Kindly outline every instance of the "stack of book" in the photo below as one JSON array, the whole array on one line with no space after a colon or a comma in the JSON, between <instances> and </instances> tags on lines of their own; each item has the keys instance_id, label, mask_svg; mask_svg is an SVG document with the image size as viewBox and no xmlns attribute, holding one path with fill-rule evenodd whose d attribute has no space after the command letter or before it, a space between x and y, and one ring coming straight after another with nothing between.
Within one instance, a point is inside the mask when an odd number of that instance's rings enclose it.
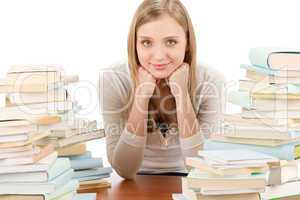
<instances>
[{"instance_id":1,"label":"stack of book","mask_svg":"<svg viewBox=\"0 0 300 200\"><path fill-rule=\"evenodd\" d=\"M64 154L73 153L74 155L73 149L84 148L78 144L92 140L104 138L105 136L104 129L98 129L96 121L94 120L81 119L75 116L72 116L50 127L48 126L44 127L40 126L40 130L49 130L50 128L51 133L49 136L39 141L39 145L44 145L50 143L54 145L59 154Z\"/></svg>"},{"instance_id":2,"label":"stack of book","mask_svg":"<svg viewBox=\"0 0 300 200\"><path fill-rule=\"evenodd\" d=\"M15 199L72 199L76 193L78 185L78 181L72 179L74 171L71 167L69 159L59 158L52 144L48 143L43 146L38 146L38 142L51 135L50 128L41 129L40 127L50 127L66 118L66 113L73 108L73 104L67 101L64 95L56 95L62 91L60 86L64 84L77 81L77 77L69 76L63 76L60 71L52 67L29 67L17 66L10 69L5 79L1 79L0 84L0 93L6 93L6 106L1 108L0 115L0 200Z\"/></svg>"},{"instance_id":3,"label":"stack of book","mask_svg":"<svg viewBox=\"0 0 300 200\"><path fill-rule=\"evenodd\" d=\"M6 78L2 80L3 86L1 91L7 93L6 100L6 106L0 114L0 120L5 120L3 126L7 135L7 128L12 122L6 120L25 119L30 121L25 126L12 127L14 136L3 136L2 141L8 142L12 141L19 142L25 138L35 142L41 149L51 144L58 153L58 157L66 157L70 156L72 160L72 168L77 172L73 175L81 181L88 180L99 180L110 175L111 168L103 168L102 163L102 158L94 159L90 157L79 161L76 166L77 155L82 155L86 153L86 142L91 140L103 138L105 136L104 129L98 129L96 120L90 120L77 117L77 112L81 109L77 102L72 101L71 97L66 87L70 83L78 82L78 76L65 76L62 70L56 67L32 66L27 67L21 66L15 66L10 68ZM85 169L88 171L76 171ZM35 131L39 133L36 137Z\"/></svg>"},{"instance_id":4,"label":"stack of book","mask_svg":"<svg viewBox=\"0 0 300 200\"><path fill-rule=\"evenodd\" d=\"M262 199L285 198L300 198L300 192L298 188L300 187L300 159L300 122L300 88L299 84L300 76L300 52L289 49L259 48L251 49L249 56L251 65L241 65L241 68L246 70L246 79L239 80L239 91L230 91L228 97L228 101L243 108L241 113L229 114L225 115L221 134L217 134L205 142L204 146L204 150L236 149L247 149L267 154L276 157L282 161L276 165L271 166L268 181L268 186L265 193L261 193Z\"/></svg>"},{"instance_id":5,"label":"stack of book","mask_svg":"<svg viewBox=\"0 0 300 200\"><path fill-rule=\"evenodd\" d=\"M236 149L238 150L217 150L199 151L197 157L188 157L186 160L186 165L192 167L187 177L182 178L182 194L173 195L175 200L177 196L190 200L196 200L241 199L255 199L259 200L260 198L259 192L264 192L267 182L267 174L270 163L279 163L278 159L268 155L248 150Z\"/></svg>"},{"instance_id":6,"label":"stack of book","mask_svg":"<svg viewBox=\"0 0 300 200\"><path fill-rule=\"evenodd\" d=\"M84 192L89 190L91 189L106 188L111 186L110 183L104 178L108 178L112 172L112 168L110 167L104 167L102 158L98 157L92 157L92 156L91 152L87 151L84 152L84 153L80 155L76 155L68 156L71 162L71 166L75 171L73 178L79 181L80 185L78 192L84 193Z\"/></svg>"},{"instance_id":7,"label":"stack of book","mask_svg":"<svg viewBox=\"0 0 300 200\"><path fill-rule=\"evenodd\" d=\"M69 159L57 158L57 152L53 152L37 162L20 165L13 165L11 164L6 166L4 165L0 166L0 200L8 200L12 199L17 200L43 200L66 199L71 200L74 196L79 185L77 180L72 180L74 171L71 167Z\"/></svg>"}]
</instances>

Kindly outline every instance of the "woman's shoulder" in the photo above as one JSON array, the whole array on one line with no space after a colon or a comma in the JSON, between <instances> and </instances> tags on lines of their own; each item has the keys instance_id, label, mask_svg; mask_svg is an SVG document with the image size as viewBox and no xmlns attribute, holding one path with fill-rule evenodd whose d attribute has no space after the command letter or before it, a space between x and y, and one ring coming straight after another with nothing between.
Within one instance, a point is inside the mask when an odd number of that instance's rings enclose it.
<instances>
[{"instance_id":1,"label":"woman's shoulder","mask_svg":"<svg viewBox=\"0 0 300 200\"><path fill-rule=\"evenodd\" d=\"M101 72L105 73L106 76L110 78L115 78L122 79L126 78L124 79L130 78L130 71L128 65L129 64L125 61L119 61L112 64L107 67L101 69Z\"/></svg>"},{"instance_id":2,"label":"woman's shoulder","mask_svg":"<svg viewBox=\"0 0 300 200\"><path fill-rule=\"evenodd\" d=\"M101 77L102 75L104 79L109 81L113 84L119 85L120 84L126 86L130 86L132 82L130 74L130 72L128 64L126 61L120 61L115 63L114 63L109 66L105 68L101 69Z\"/></svg>"},{"instance_id":3,"label":"woman's shoulder","mask_svg":"<svg viewBox=\"0 0 300 200\"><path fill-rule=\"evenodd\" d=\"M197 65L197 77L199 84L211 82L215 83L220 82L225 82L225 78L224 76L219 70L212 66L202 62L198 64Z\"/></svg>"},{"instance_id":4,"label":"woman's shoulder","mask_svg":"<svg viewBox=\"0 0 300 200\"><path fill-rule=\"evenodd\" d=\"M129 97L129 94L132 88L132 82L128 65L126 61L121 61L114 63L107 67L101 69L100 74L99 80L103 82L103 87L107 86L107 88L110 88L110 93L117 92L119 96L125 97L125 99ZM108 87L109 84L110 87Z\"/></svg>"}]
</instances>

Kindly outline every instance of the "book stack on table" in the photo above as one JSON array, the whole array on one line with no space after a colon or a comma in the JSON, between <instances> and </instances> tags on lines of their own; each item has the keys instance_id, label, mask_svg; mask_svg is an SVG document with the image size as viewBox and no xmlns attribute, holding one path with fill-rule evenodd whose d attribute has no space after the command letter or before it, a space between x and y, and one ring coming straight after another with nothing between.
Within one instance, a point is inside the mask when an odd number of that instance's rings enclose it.
<instances>
[{"instance_id":1,"label":"book stack on table","mask_svg":"<svg viewBox=\"0 0 300 200\"><path fill-rule=\"evenodd\" d=\"M96 120L89 120L78 117L77 114L81 108L75 101L72 101L72 97L68 91L67 87L70 83L74 83L78 81L78 76L66 76L61 68L52 66L48 67L42 66L15 66L10 68L6 78L1 83L6 84L11 83L13 86L9 87L3 84L2 91L7 93L6 100L5 116L1 115L6 121L7 115L12 119L19 118L24 119L40 123L35 128L38 132L47 133L44 137L35 142L41 148L51 144L58 153L59 157L66 157L70 156L71 160L71 167L76 171L73 176L85 184L90 187L94 186L99 188L99 185L106 186L110 184L101 179L109 176L112 168L103 168L101 158L92 158L90 154L86 154L86 146L85 142L92 140L104 138L104 130L97 128L97 124ZM58 117L56 121L52 120L50 124L48 120L54 117ZM85 183L82 181L93 181L96 183ZM79 160L85 156L85 160ZM12 115L13 110L16 114ZM20 127L19 130L24 131Z\"/></svg>"},{"instance_id":2,"label":"book stack on table","mask_svg":"<svg viewBox=\"0 0 300 200\"><path fill-rule=\"evenodd\" d=\"M10 199L50 200L73 199L79 184L77 180L71 180L75 173L68 158L59 158L53 144L49 143L40 146L38 143L51 135L51 128L65 119L67 119L67 114L75 109L76 105L69 101L63 88L64 85L77 81L78 76L64 76L60 70L54 67L37 66L33 67L15 66L10 68L6 78L0 80L0 92L6 94L6 106L1 108L0 115L0 200L6 200Z\"/></svg>"},{"instance_id":3,"label":"book stack on table","mask_svg":"<svg viewBox=\"0 0 300 200\"><path fill-rule=\"evenodd\" d=\"M276 165L271 166L268 181L268 185L265 192L260 194L262 199L269 199L300 198L300 159L300 88L299 84L300 76L300 51L289 49L261 48L250 49L249 58L251 64L245 64L241 65L242 69L246 70L246 79L240 80L238 91L230 91L228 97L228 102L241 107L241 113L231 114L224 115L224 121L221 134L217 134L204 143L204 150L237 149L246 149L267 154L278 158L281 161Z\"/></svg>"},{"instance_id":4,"label":"book stack on table","mask_svg":"<svg viewBox=\"0 0 300 200\"><path fill-rule=\"evenodd\" d=\"M205 200L231 199L238 200L260 200L260 192L264 192L267 184L267 173L269 169L269 164L275 164L279 162L277 158L264 154L253 151L240 149L235 150L206 150L198 152L198 156L186 158L186 165L192 167L187 177L182 177L182 194L174 194L172 199Z\"/></svg>"},{"instance_id":5,"label":"book stack on table","mask_svg":"<svg viewBox=\"0 0 300 200\"><path fill-rule=\"evenodd\" d=\"M78 180L80 184L80 187L78 188L78 192L82 193L87 192L91 190L95 190L103 188L107 188L111 186L111 184L104 178L108 178L112 172L112 168L110 167L104 167L102 158L98 157L92 157L92 156L91 152L87 151L80 155L67 156L70 160L72 169L74 169L75 170L73 178L74 179Z\"/></svg>"}]
</instances>

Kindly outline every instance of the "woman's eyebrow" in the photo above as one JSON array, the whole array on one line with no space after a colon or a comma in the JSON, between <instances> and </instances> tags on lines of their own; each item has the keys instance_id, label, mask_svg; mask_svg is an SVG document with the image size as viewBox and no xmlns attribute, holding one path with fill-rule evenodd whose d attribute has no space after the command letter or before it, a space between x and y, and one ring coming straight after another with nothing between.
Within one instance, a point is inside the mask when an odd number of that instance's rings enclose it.
<instances>
[{"instance_id":1,"label":"woman's eyebrow","mask_svg":"<svg viewBox=\"0 0 300 200\"><path fill-rule=\"evenodd\" d=\"M138 36L138 38L145 39L153 39L151 37L147 36Z\"/></svg>"},{"instance_id":2,"label":"woman's eyebrow","mask_svg":"<svg viewBox=\"0 0 300 200\"><path fill-rule=\"evenodd\" d=\"M181 37L178 36L168 36L163 39L176 39Z\"/></svg>"},{"instance_id":3,"label":"woman's eyebrow","mask_svg":"<svg viewBox=\"0 0 300 200\"><path fill-rule=\"evenodd\" d=\"M177 36L173 35L175 36L169 36L162 38L165 39L176 39L181 37ZM153 39L151 37L147 36L138 36L138 38L143 39Z\"/></svg>"}]
</instances>

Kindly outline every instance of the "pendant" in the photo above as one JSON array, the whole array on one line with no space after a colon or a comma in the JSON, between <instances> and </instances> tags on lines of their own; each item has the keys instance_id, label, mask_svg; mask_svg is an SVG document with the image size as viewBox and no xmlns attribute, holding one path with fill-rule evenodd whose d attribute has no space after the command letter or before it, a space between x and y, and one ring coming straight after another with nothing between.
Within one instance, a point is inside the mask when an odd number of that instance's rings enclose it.
<instances>
[{"instance_id":1,"label":"pendant","mask_svg":"<svg viewBox=\"0 0 300 200\"><path fill-rule=\"evenodd\" d=\"M160 134L160 140L163 147L168 147L169 143L170 136L167 132L164 134L160 133L159 136Z\"/></svg>"}]
</instances>

